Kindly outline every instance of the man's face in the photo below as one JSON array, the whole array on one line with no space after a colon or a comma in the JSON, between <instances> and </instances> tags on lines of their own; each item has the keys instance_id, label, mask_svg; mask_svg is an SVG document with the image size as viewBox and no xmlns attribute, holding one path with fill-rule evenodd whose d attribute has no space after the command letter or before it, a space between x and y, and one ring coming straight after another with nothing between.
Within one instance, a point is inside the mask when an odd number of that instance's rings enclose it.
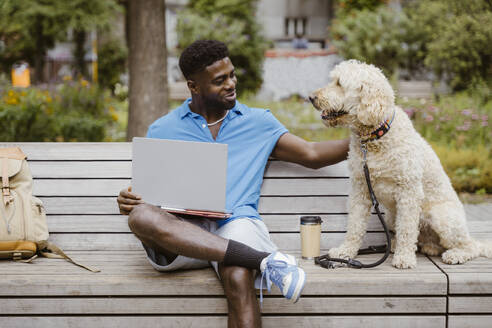
<instances>
[{"instance_id":1,"label":"man's face","mask_svg":"<svg viewBox=\"0 0 492 328\"><path fill-rule=\"evenodd\" d=\"M226 57L206 67L204 70L194 74L193 78L195 87L195 91L201 98L207 107L226 110L234 107L236 99L236 89L235 89L237 81L231 60L227 57Z\"/></svg>"}]
</instances>

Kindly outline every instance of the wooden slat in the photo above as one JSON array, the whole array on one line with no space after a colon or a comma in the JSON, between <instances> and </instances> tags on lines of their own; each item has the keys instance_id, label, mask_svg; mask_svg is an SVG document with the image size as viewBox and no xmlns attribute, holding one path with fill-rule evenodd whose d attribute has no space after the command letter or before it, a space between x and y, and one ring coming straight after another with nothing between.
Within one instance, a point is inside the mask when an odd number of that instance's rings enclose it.
<instances>
[{"instance_id":1,"label":"wooden slat","mask_svg":"<svg viewBox=\"0 0 492 328\"><path fill-rule=\"evenodd\" d=\"M29 165L34 178L131 178L131 158L124 160L118 160L118 156L111 160L110 153L106 155L110 160L98 161L89 161L84 158L82 162L80 158L65 158L70 161L51 160L37 161L29 159ZM343 162L327 167L315 170L303 167L296 164L273 160L270 160L265 173L265 177L270 178L305 178L348 177L348 172L347 162ZM43 157L38 158L43 159Z\"/></svg>"},{"instance_id":2,"label":"wooden slat","mask_svg":"<svg viewBox=\"0 0 492 328\"><path fill-rule=\"evenodd\" d=\"M317 196L315 197L261 197L259 205L259 210L260 214L284 214L309 213L340 214L346 213L347 197L343 196ZM41 197L48 214L120 214L116 202L116 197Z\"/></svg>"},{"instance_id":3,"label":"wooden slat","mask_svg":"<svg viewBox=\"0 0 492 328\"><path fill-rule=\"evenodd\" d=\"M453 315L449 315L448 324L448 328L490 328L492 320L492 315L458 315L460 316Z\"/></svg>"},{"instance_id":4,"label":"wooden slat","mask_svg":"<svg viewBox=\"0 0 492 328\"><path fill-rule=\"evenodd\" d=\"M433 259L438 266L446 273L449 278L449 294L492 294L492 259L480 257L460 265L450 265L443 263L439 257L433 257ZM488 240L492 239L489 233L474 233L471 235L478 239L483 239Z\"/></svg>"},{"instance_id":5,"label":"wooden slat","mask_svg":"<svg viewBox=\"0 0 492 328\"><path fill-rule=\"evenodd\" d=\"M492 205L489 203L483 203L481 204L464 204L465 209L467 216L468 221L478 222L483 223L488 223L492 222ZM492 229L486 230L487 231L492 233ZM484 231L483 229L480 231Z\"/></svg>"},{"instance_id":6,"label":"wooden slat","mask_svg":"<svg viewBox=\"0 0 492 328\"><path fill-rule=\"evenodd\" d=\"M348 177L348 166L346 161L341 162L330 166L319 169L309 169L297 164L273 160L275 161L269 161L266 170L265 177L294 177L298 178L303 177L341 177L343 178Z\"/></svg>"},{"instance_id":7,"label":"wooden slat","mask_svg":"<svg viewBox=\"0 0 492 328\"><path fill-rule=\"evenodd\" d=\"M130 317L126 316L120 317L116 316L104 317L93 316L87 317L66 316L62 317L47 316L37 317L1 317L6 326L13 328L38 327L63 327L80 328L93 327L116 328L149 328L162 327L163 323L167 327L189 327L214 328L227 326L227 317L205 316L182 317L164 316L144 316ZM261 319L264 328L293 327L356 327L375 328L388 327L411 328L417 327L422 328L444 328L446 323L445 316L433 315L435 316L280 316L270 317L266 316Z\"/></svg>"},{"instance_id":8,"label":"wooden slat","mask_svg":"<svg viewBox=\"0 0 492 328\"><path fill-rule=\"evenodd\" d=\"M0 143L0 147L11 147L16 146L20 147L27 156L29 160L88 160L131 160L131 143L121 142L96 142L92 143L88 142L67 143L45 142L38 143L36 142L30 142L28 143Z\"/></svg>"},{"instance_id":9,"label":"wooden slat","mask_svg":"<svg viewBox=\"0 0 492 328\"><path fill-rule=\"evenodd\" d=\"M192 270L168 273L158 273L146 262L144 252L140 251L135 256L125 252L104 252L100 255L96 252L68 252L69 255L85 264L98 267L102 272L95 274L77 267L63 260L39 258L33 264L0 262L0 272L5 272L0 280L0 296L100 296L120 295L129 297L139 295L157 296L210 295L223 295L223 290L214 271L210 269ZM383 264L375 268L362 270L343 268L328 270L314 265L313 261L300 260L299 264L306 272L308 277L302 296L337 296L364 295L372 297L377 296L390 296L399 298L403 295L410 296L438 296L446 294L446 278L425 256L418 256L418 267L412 270L400 270L391 266L391 258ZM364 262L373 261L378 257L372 255L359 257ZM270 295L280 295L278 288L272 288Z\"/></svg>"},{"instance_id":10,"label":"wooden slat","mask_svg":"<svg viewBox=\"0 0 492 328\"><path fill-rule=\"evenodd\" d=\"M35 161L29 160L29 165L34 179L45 178L54 178L58 179L73 178L111 178L130 179L132 175L132 164L131 160L123 161Z\"/></svg>"},{"instance_id":11,"label":"wooden slat","mask_svg":"<svg viewBox=\"0 0 492 328\"><path fill-rule=\"evenodd\" d=\"M138 307L135 306L135 298L124 297L118 298L104 298L50 298L46 299L32 298L0 298L0 306L3 315L15 315L19 313L32 315L41 314L48 315L57 314L134 314L227 314L227 303L225 298L202 298L151 297L138 299ZM446 313L446 297L405 297L401 298L395 297L332 297L328 298L312 297L304 297L296 304L288 303L282 298L266 298L263 303L262 314L282 313L287 314L301 313L306 314L369 314L373 314L432 313Z\"/></svg>"},{"instance_id":12,"label":"wooden slat","mask_svg":"<svg viewBox=\"0 0 492 328\"><path fill-rule=\"evenodd\" d=\"M33 193L38 196L117 196L121 190L126 188L131 185L131 179L38 179L34 181ZM261 195L266 196L270 196L321 195L325 196L336 195L348 195L349 187L348 179L265 179L261 191Z\"/></svg>"},{"instance_id":13,"label":"wooden slat","mask_svg":"<svg viewBox=\"0 0 492 328\"><path fill-rule=\"evenodd\" d=\"M55 243L64 249L69 250L137 250L142 248L141 244L133 234L129 233L64 233L58 234L52 233L49 238ZM300 237L299 233L271 233L270 238L279 248L285 250L296 251L300 249ZM325 250L337 246L343 242L345 233L323 233L321 239L321 249ZM367 233L364 239L363 248L372 245L385 244L385 237L383 233Z\"/></svg>"},{"instance_id":14,"label":"wooden slat","mask_svg":"<svg viewBox=\"0 0 492 328\"><path fill-rule=\"evenodd\" d=\"M488 313L492 314L492 296L471 296L455 296L449 297L449 313L453 313L457 314L462 313Z\"/></svg>"},{"instance_id":15,"label":"wooden slat","mask_svg":"<svg viewBox=\"0 0 492 328\"><path fill-rule=\"evenodd\" d=\"M127 217L120 215L48 215L48 225L50 233L65 232L130 232L127 223ZM300 228L299 219L304 214L292 215L263 215L263 219L267 227L270 232L299 232ZM341 215L319 215L322 219L322 232L339 232L346 231L347 219L347 215L343 214ZM372 215L368 223L368 231L382 231L381 224L376 216Z\"/></svg>"}]
</instances>

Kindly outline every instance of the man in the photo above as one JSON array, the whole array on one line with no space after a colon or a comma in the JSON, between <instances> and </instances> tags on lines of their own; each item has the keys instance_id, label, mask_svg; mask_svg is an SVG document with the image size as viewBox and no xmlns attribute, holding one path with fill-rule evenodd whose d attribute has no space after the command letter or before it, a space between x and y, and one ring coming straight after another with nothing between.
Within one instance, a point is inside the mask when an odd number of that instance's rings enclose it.
<instances>
[{"instance_id":1,"label":"man","mask_svg":"<svg viewBox=\"0 0 492 328\"><path fill-rule=\"evenodd\" d=\"M269 156L317 169L347 159L348 141L332 141L309 143L293 135L267 110L250 108L236 101L236 79L233 66L228 56L228 49L222 42L208 40L195 42L183 51L179 63L192 96L179 107L156 121L150 126L146 137L223 143L228 144L228 155L226 208L232 212L232 218L217 221L194 217L178 217L159 208L144 203L140 197L132 193L130 188L121 191L118 200L120 212L129 215L129 227L141 241L154 268L161 271L203 267L212 264L219 276L227 299L229 312L228 323L230 327L261 327L261 318L255 288L265 282L269 291L272 282L278 286L286 298L294 301L298 300L305 282L305 275L293 256L280 253L271 241L266 227L259 215L257 209L264 170Z\"/></svg>"}]
</instances>

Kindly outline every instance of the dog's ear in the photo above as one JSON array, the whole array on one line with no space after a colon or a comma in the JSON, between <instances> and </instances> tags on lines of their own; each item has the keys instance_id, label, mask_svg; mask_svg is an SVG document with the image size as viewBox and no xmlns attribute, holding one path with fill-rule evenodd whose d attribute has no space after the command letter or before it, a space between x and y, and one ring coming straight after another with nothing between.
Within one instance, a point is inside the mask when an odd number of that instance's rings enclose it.
<instances>
[{"instance_id":1,"label":"dog's ear","mask_svg":"<svg viewBox=\"0 0 492 328\"><path fill-rule=\"evenodd\" d=\"M374 126L379 124L386 119L388 108L391 108L393 101L393 94L391 89L389 95L387 89L380 86L369 85L368 83L363 83L359 88L360 105L357 114L357 118L362 125Z\"/></svg>"}]
</instances>

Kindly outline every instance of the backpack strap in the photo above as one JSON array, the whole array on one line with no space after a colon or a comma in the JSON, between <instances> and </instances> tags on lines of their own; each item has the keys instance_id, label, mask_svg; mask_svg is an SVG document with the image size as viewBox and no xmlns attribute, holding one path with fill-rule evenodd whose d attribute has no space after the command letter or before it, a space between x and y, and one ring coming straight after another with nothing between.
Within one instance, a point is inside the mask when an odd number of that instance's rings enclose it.
<instances>
[{"instance_id":1,"label":"backpack strap","mask_svg":"<svg viewBox=\"0 0 492 328\"><path fill-rule=\"evenodd\" d=\"M40 255L47 258L63 258L72 263L87 270L96 273L101 271L98 269L91 268L87 266L81 264L75 261L67 255L57 246L47 241L39 241L41 242L36 242L39 252Z\"/></svg>"},{"instance_id":2,"label":"backpack strap","mask_svg":"<svg viewBox=\"0 0 492 328\"><path fill-rule=\"evenodd\" d=\"M5 205L6 206L12 202L13 198L10 192L9 178L8 171L8 165L7 158L3 156L2 161L2 172L1 177L2 175L2 190L3 198Z\"/></svg>"}]
</instances>

